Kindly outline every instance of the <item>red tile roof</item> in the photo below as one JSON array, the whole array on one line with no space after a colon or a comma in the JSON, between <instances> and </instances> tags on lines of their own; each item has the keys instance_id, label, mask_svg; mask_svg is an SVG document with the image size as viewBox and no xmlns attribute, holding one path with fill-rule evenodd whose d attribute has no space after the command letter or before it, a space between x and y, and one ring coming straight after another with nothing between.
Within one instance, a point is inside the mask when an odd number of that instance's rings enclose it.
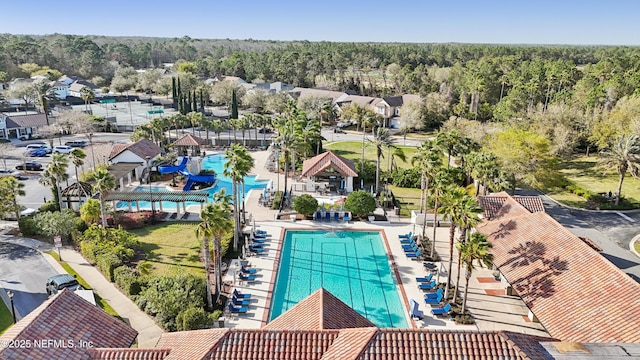
<instances>
[{"instance_id":1,"label":"red tile roof","mask_svg":"<svg viewBox=\"0 0 640 360\"><path fill-rule=\"evenodd\" d=\"M80 347L81 340L84 344L91 343L92 347L111 348L118 348L129 347L137 337L137 332L123 322L110 315L68 290L64 290L45 302L0 336L0 345L12 340L33 344L28 348L0 348L0 359L61 359L74 360L87 359L87 347ZM37 345L36 341L47 341L43 344Z\"/></svg>"},{"instance_id":2,"label":"red tile roof","mask_svg":"<svg viewBox=\"0 0 640 360\"><path fill-rule=\"evenodd\" d=\"M130 151L142 159L144 159L148 156L152 158L162 153L162 149L158 145L147 139L143 139L131 144L115 144L112 148L109 158L111 160L125 151L128 150Z\"/></svg>"},{"instance_id":3,"label":"red tile roof","mask_svg":"<svg viewBox=\"0 0 640 360\"><path fill-rule=\"evenodd\" d=\"M98 349L89 349L87 352L91 360L164 360L170 353L171 349L116 349L100 348Z\"/></svg>"},{"instance_id":4,"label":"red tile roof","mask_svg":"<svg viewBox=\"0 0 640 360\"><path fill-rule=\"evenodd\" d=\"M509 196L493 219L484 222L477 226L478 231L485 234L493 245L494 263L551 335L563 341L594 342L640 342L640 289L640 285L544 212L531 213Z\"/></svg>"},{"instance_id":5,"label":"red tile roof","mask_svg":"<svg viewBox=\"0 0 640 360\"><path fill-rule=\"evenodd\" d=\"M302 176L314 176L320 172L330 167L334 169L343 176L350 176L355 177L358 175L353 161L347 159L336 154L331 151L326 152L318 155L310 159L305 160L303 164Z\"/></svg>"},{"instance_id":6,"label":"red tile roof","mask_svg":"<svg viewBox=\"0 0 640 360\"><path fill-rule=\"evenodd\" d=\"M169 355L164 360L191 360L208 358L212 350L228 335L229 329L209 329L205 330L201 330L167 333L162 334L155 348L167 348L172 349Z\"/></svg>"},{"instance_id":7,"label":"red tile roof","mask_svg":"<svg viewBox=\"0 0 640 360\"><path fill-rule=\"evenodd\" d=\"M187 134L173 143L171 144L174 146L198 146L203 145L207 142L203 139L198 137L191 134Z\"/></svg>"},{"instance_id":8,"label":"red tile roof","mask_svg":"<svg viewBox=\"0 0 640 360\"><path fill-rule=\"evenodd\" d=\"M332 329L361 328L374 327L375 325L332 294L323 288L320 288L287 311L266 325L263 329L282 329L305 330Z\"/></svg>"},{"instance_id":9,"label":"red tile roof","mask_svg":"<svg viewBox=\"0 0 640 360\"><path fill-rule=\"evenodd\" d=\"M486 196L479 196L478 199L480 205L484 210L484 217L488 219L495 217L498 212L502 207L507 199L511 198L521 205L527 210L532 213L537 212L544 212L545 210L541 198L538 196L511 196L504 192Z\"/></svg>"}]
</instances>

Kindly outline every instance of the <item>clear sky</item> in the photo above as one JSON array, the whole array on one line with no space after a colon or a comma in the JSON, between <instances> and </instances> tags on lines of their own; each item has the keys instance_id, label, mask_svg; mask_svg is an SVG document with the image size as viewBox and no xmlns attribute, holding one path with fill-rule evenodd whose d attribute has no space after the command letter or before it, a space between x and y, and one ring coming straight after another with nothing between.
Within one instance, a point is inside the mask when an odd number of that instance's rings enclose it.
<instances>
[{"instance_id":1,"label":"clear sky","mask_svg":"<svg viewBox=\"0 0 640 360\"><path fill-rule=\"evenodd\" d=\"M185 0L179 1L157 0L151 1L129 0L92 1L8 0L1 5L0 33L25 34L46 34L57 33L87 35L143 36L209 38L276 40L410 42L438 42L544 44L585 44L640 45L640 0L389 0L385 1L327 0Z\"/></svg>"}]
</instances>

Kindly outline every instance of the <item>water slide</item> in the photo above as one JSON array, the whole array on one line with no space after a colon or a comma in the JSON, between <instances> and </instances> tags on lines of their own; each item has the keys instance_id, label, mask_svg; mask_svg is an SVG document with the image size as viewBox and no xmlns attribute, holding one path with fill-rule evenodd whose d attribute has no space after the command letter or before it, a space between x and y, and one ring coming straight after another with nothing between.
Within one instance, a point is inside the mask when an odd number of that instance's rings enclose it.
<instances>
[{"instance_id":1,"label":"water slide","mask_svg":"<svg viewBox=\"0 0 640 360\"><path fill-rule=\"evenodd\" d=\"M188 157L184 156L182 162L178 165L162 165L158 166L158 171L162 174L172 173L177 172L187 177L187 182L184 187L182 191L188 191L192 189L193 184L197 182L206 183L211 183L215 181L215 175L211 174L203 175L197 175L193 174L186 170L186 166L189 160Z\"/></svg>"}]
</instances>

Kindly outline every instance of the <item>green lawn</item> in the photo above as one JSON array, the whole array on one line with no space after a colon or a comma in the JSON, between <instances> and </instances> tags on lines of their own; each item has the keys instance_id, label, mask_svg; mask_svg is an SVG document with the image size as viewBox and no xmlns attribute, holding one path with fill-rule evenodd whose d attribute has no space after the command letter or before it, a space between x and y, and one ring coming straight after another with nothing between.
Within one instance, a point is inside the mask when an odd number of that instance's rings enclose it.
<instances>
[{"instance_id":1,"label":"green lawn","mask_svg":"<svg viewBox=\"0 0 640 360\"><path fill-rule=\"evenodd\" d=\"M390 185L389 188L397 198L401 205L401 210L400 215L406 217L411 217L411 210L419 210L420 206L420 189L406 188L402 188Z\"/></svg>"},{"instance_id":2,"label":"green lawn","mask_svg":"<svg viewBox=\"0 0 640 360\"><path fill-rule=\"evenodd\" d=\"M616 192L619 180L619 176L615 171L611 171L606 174L597 165L598 158L594 156L581 156L560 164L560 173L576 184L595 193L601 193ZM640 202L640 181L627 174L623 183L622 190L622 196L633 202ZM566 191L553 191L549 193L555 199L568 205L585 208L589 205L585 199L577 196Z\"/></svg>"},{"instance_id":3,"label":"green lawn","mask_svg":"<svg viewBox=\"0 0 640 360\"><path fill-rule=\"evenodd\" d=\"M333 151L337 154L354 161L358 164L362 157L362 142L352 141L345 141L343 142L336 142L324 144L324 149ZM411 164L410 162L412 157L416 151L415 147L396 145L403 149L407 161L406 162L396 159L396 165L400 168L410 168ZM376 160L376 148L372 144L365 142L365 159L375 162ZM388 169L388 151L385 151L384 156L381 160L381 168L384 170Z\"/></svg>"},{"instance_id":4,"label":"green lawn","mask_svg":"<svg viewBox=\"0 0 640 360\"><path fill-rule=\"evenodd\" d=\"M178 270L198 275L204 276L204 268L199 259L200 241L195 235L196 224L184 222L173 222L169 223L163 223L130 231L137 235L143 250L147 255L147 260L152 266L151 273L155 275L161 275Z\"/></svg>"},{"instance_id":5,"label":"green lawn","mask_svg":"<svg viewBox=\"0 0 640 360\"><path fill-rule=\"evenodd\" d=\"M4 302L0 300L0 335L1 335L8 329L13 325L13 319L11 311L5 304Z\"/></svg>"},{"instance_id":6,"label":"green lawn","mask_svg":"<svg viewBox=\"0 0 640 360\"><path fill-rule=\"evenodd\" d=\"M90 285L67 263L62 260L61 262L57 252L52 250L53 251L47 251L46 253L53 257L57 261L58 261L68 274L75 276L77 281L84 288L88 290L92 289ZM96 303L102 309L109 314L114 316L122 320L118 313L102 298L98 294L94 292Z\"/></svg>"}]
</instances>

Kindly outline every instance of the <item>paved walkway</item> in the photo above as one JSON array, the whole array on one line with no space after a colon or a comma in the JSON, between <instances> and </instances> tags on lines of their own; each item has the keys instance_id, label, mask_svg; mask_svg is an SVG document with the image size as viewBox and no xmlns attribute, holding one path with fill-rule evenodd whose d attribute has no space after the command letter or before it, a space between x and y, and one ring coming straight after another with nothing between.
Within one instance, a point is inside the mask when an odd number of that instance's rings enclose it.
<instances>
[{"instance_id":1,"label":"paved walkway","mask_svg":"<svg viewBox=\"0 0 640 360\"><path fill-rule=\"evenodd\" d=\"M62 259L70 265L93 289L100 296L133 328L139 333L137 339L138 347L143 348L154 347L163 331L159 326L155 324L154 320L140 309L133 301L117 289L115 285L107 280L96 268L91 265L82 257L80 253L70 248L65 247L61 251ZM32 239L10 236L1 236L1 241L12 243L36 249L42 251L52 250L53 248L51 244ZM57 272L63 273L67 273L57 261L47 254L42 254Z\"/></svg>"}]
</instances>

